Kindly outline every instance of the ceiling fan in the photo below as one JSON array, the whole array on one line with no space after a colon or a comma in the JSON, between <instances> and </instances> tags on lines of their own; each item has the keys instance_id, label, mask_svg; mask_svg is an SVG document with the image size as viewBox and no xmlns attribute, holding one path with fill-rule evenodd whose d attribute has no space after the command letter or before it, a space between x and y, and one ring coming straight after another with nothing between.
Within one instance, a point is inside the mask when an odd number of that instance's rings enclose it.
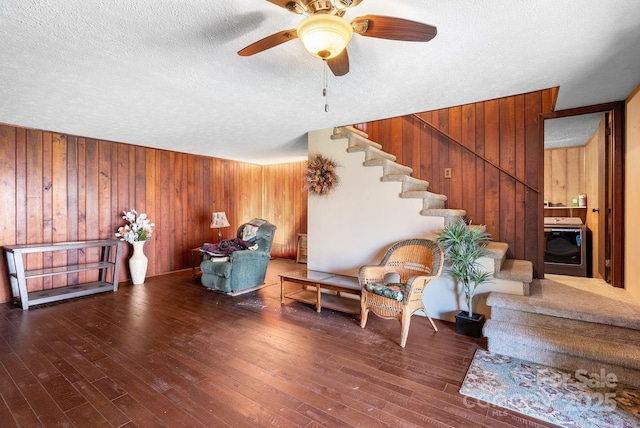
<instances>
[{"instance_id":1,"label":"ceiling fan","mask_svg":"<svg viewBox=\"0 0 640 428\"><path fill-rule=\"evenodd\" d=\"M241 56L250 56L296 38L300 39L308 52L325 61L335 76L341 76L349 73L349 61L346 47L354 32L363 36L393 40L426 42L434 38L437 33L436 27L422 23L404 19L377 15L369 15L358 17L350 22L343 18L344 14L351 8L359 4L364 0L266 0L294 13L306 16L295 29L284 30L266 37L246 47L237 53Z\"/></svg>"}]
</instances>

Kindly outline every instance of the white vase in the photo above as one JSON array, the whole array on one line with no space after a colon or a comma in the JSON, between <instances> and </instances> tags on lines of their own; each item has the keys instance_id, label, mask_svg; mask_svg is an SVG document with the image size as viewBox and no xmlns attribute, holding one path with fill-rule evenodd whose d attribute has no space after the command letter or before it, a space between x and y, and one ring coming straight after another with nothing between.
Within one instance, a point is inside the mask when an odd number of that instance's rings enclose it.
<instances>
[{"instance_id":1,"label":"white vase","mask_svg":"<svg viewBox=\"0 0 640 428\"><path fill-rule=\"evenodd\" d=\"M143 284L145 280L146 272L148 264L148 260L144 253L143 248L146 241L135 241L132 243L134 251L133 254L129 260L129 263L131 278L134 285Z\"/></svg>"}]
</instances>

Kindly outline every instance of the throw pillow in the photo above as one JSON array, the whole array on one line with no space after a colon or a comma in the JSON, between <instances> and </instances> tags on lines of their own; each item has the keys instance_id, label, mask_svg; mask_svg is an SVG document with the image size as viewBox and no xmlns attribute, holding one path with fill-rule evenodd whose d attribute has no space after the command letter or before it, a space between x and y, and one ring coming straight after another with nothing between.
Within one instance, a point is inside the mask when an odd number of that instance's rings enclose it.
<instances>
[{"instance_id":1,"label":"throw pillow","mask_svg":"<svg viewBox=\"0 0 640 428\"><path fill-rule=\"evenodd\" d=\"M379 283L367 283L364 288L369 292L385 297L401 302L403 302L406 285L401 283L393 283L389 284Z\"/></svg>"}]
</instances>

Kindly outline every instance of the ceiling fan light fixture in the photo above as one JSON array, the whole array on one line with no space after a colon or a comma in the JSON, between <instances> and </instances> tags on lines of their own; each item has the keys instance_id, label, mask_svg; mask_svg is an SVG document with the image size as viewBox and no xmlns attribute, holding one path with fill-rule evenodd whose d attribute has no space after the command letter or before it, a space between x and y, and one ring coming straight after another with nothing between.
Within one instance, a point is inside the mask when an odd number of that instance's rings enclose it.
<instances>
[{"instance_id":1,"label":"ceiling fan light fixture","mask_svg":"<svg viewBox=\"0 0 640 428\"><path fill-rule=\"evenodd\" d=\"M300 22L297 28L297 33L298 37L302 42L306 50L314 56L326 60L338 56L345 48L351 39L353 32L351 24L341 17L329 14L318 14L308 16Z\"/></svg>"}]
</instances>

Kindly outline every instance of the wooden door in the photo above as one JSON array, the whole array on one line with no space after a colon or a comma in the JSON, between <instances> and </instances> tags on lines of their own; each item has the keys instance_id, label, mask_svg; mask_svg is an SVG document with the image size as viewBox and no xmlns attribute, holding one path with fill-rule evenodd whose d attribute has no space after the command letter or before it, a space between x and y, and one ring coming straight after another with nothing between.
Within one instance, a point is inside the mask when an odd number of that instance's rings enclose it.
<instances>
[{"instance_id":1,"label":"wooden door","mask_svg":"<svg viewBox=\"0 0 640 428\"><path fill-rule=\"evenodd\" d=\"M605 118L603 117L599 124L597 133L591 139L587 144L585 148L585 176L587 200L586 225L588 229L588 238L591 250L590 254L591 260L589 273L592 277L604 279L604 230L600 225L604 217L600 215L604 210L600 209L604 191L604 184L605 180L604 169L605 141Z\"/></svg>"},{"instance_id":2,"label":"wooden door","mask_svg":"<svg viewBox=\"0 0 640 428\"><path fill-rule=\"evenodd\" d=\"M598 258L594 260L594 266L597 266L598 278L603 278L606 282L608 275L607 270L605 265L605 261L612 252L607 250L608 243L607 234L607 218L606 214L607 210L607 152L606 131L608 119L606 116L601 130L602 135L598 145L598 198L597 215L593 217L597 219L599 225L597 242L598 248Z\"/></svg>"}]
</instances>

